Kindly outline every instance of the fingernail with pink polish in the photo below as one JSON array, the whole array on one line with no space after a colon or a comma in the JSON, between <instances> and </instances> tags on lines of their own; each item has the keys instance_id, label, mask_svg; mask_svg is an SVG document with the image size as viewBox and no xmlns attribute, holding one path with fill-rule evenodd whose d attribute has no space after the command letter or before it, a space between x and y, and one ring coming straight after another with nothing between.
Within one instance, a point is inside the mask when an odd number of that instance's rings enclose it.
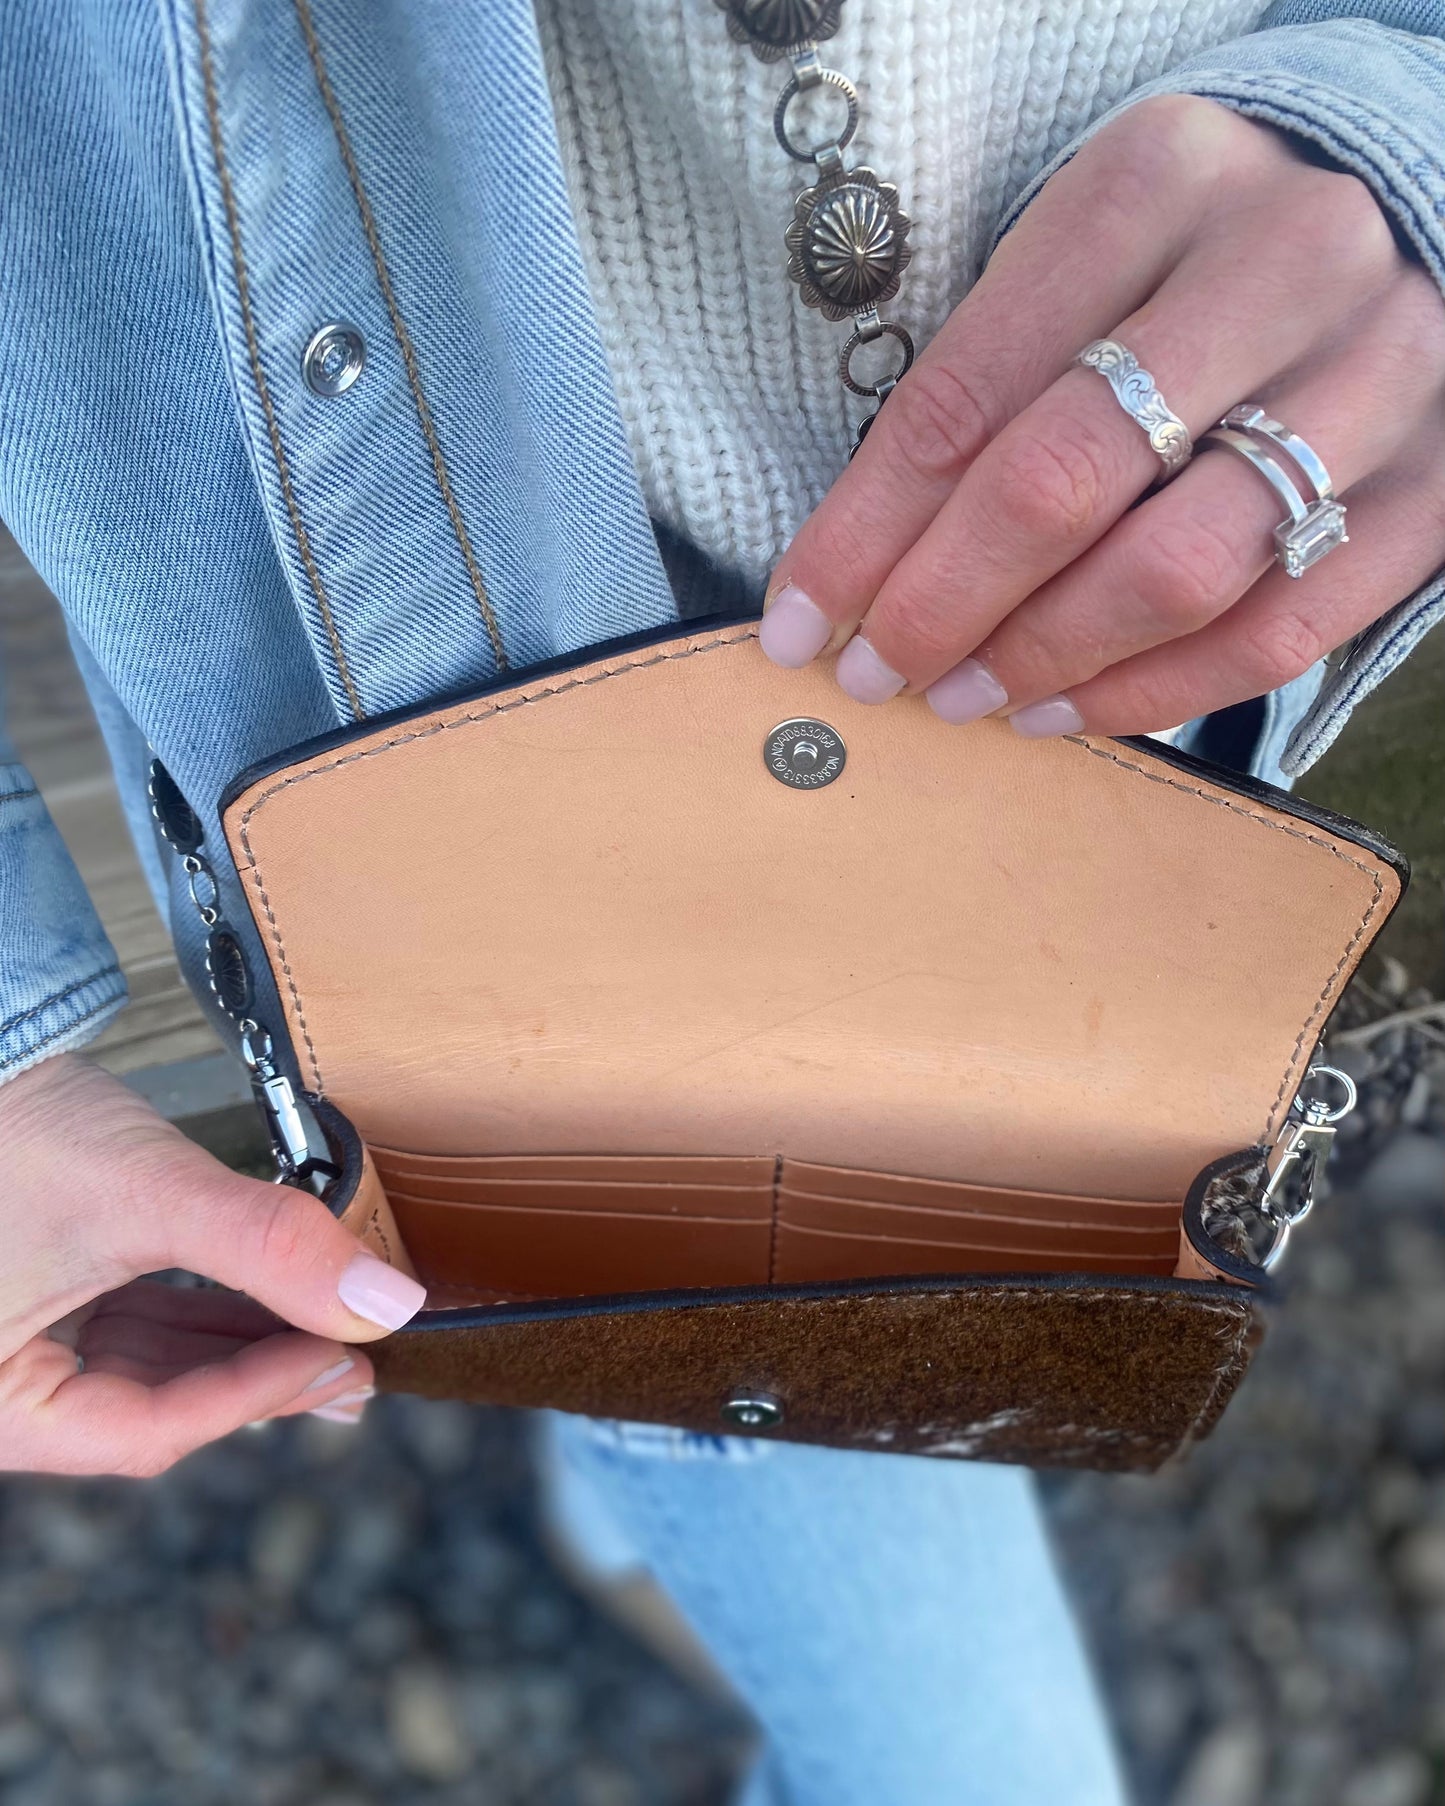
<instances>
[{"instance_id":1,"label":"fingernail with pink polish","mask_svg":"<svg viewBox=\"0 0 1445 1806\"><path fill-rule=\"evenodd\" d=\"M965 724L995 712L1008 702L1006 690L980 661L969 657L947 672L926 690L925 695L930 706L940 719L951 724Z\"/></svg>"},{"instance_id":2,"label":"fingernail with pink polish","mask_svg":"<svg viewBox=\"0 0 1445 1806\"><path fill-rule=\"evenodd\" d=\"M775 665L790 669L802 668L811 662L827 646L833 631L833 623L803 591L794 585L788 585L778 595L763 615L759 630L759 643L764 653Z\"/></svg>"},{"instance_id":3,"label":"fingernail with pink polish","mask_svg":"<svg viewBox=\"0 0 1445 1806\"><path fill-rule=\"evenodd\" d=\"M324 1370L303 1391L310 1392L324 1389L355 1368L356 1361L349 1357Z\"/></svg>"},{"instance_id":4,"label":"fingernail with pink polish","mask_svg":"<svg viewBox=\"0 0 1445 1806\"><path fill-rule=\"evenodd\" d=\"M389 1331L398 1330L421 1309L426 1297L425 1289L414 1279L367 1253L359 1253L347 1265L338 1284L338 1294L343 1305L356 1315Z\"/></svg>"},{"instance_id":5,"label":"fingernail with pink polish","mask_svg":"<svg viewBox=\"0 0 1445 1806\"><path fill-rule=\"evenodd\" d=\"M1044 737L1081 732L1084 726L1083 720L1074 704L1065 695L1055 695L1021 707L1008 717L1015 730L1024 737Z\"/></svg>"},{"instance_id":6,"label":"fingernail with pink polish","mask_svg":"<svg viewBox=\"0 0 1445 1806\"><path fill-rule=\"evenodd\" d=\"M906 680L887 665L860 633L849 641L838 658L836 670L837 681L846 693L859 703L872 704L883 703L897 694L903 687Z\"/></svg>"},{"instance_id":7,"label":"fingernail with pink polish","mask_svg":"<svg viewBox=\"0 0 1445 1806\"><path fill-rule=\"evenodd\" d=\"M375 1388L367 1387L345 1395L313 1409L308 1414L332 1422L355 1424L360 1421L366 1405L375 1394Z\"/></svg>"}]
</instances>

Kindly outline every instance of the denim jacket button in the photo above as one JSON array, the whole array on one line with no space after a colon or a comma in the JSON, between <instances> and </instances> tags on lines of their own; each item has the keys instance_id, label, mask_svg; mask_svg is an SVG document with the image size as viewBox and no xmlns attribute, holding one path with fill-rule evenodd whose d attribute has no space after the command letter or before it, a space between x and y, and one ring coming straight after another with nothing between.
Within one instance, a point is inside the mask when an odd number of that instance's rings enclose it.
<instances>
[{"instance_id":1,"label":"denim jacket button","mask_svg":"<svg viewBox=\"0 0 1445 1806\"><path fill-rule=\"evenodd\" d=\"M320 327L306 347L303 359L303 372L306 383L315 394L328 398L342 395L359 379L365 363L365 346L361 333L353 325L337 322Z\"/></svg>"}]
</instances>

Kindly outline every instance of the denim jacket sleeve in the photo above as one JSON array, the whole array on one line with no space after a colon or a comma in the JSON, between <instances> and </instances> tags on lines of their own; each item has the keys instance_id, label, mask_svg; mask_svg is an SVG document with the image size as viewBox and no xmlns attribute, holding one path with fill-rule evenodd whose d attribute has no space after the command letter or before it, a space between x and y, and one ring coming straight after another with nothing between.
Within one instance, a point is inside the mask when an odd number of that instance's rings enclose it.
<instances>
[{"instance_id":1,"label":"denim jacket sleeve","mask_svg":"<svg viewBox=\"0 0 1445 1806\"><path fill-rule=\"evenodd\" d=\"M0 734L0 953L0 1083L52 1053L79 1046L97 1035L125 1001L126 989L115 954L66 847L27 769L15 759L13 746Z\"/></svg>"},{"instance_id":2,"label":"denim jacket sleeve","mask_svg":"<svg viewBox=\"0 0 1445 1806\"><path fill-rule=\"evenodd\" d=\"M1162 93L1188 93L1212 99L1312 143L1336 165L1364 179L1428 271L1445 291L1445 0L1279 0L1264 17L1259 30L1189 59L1136 91L1063 150L1017 199L1002 221L1000 236L1012 226L1046 180L1095 132L1139 99ZM1284 771L1294 776L1318 759L1342 730L1354 706L1409 654L1428 629L1445 616L1444 571L1330 658L1317 698L1294 731L1281 758Z\"/></svg>"}]
</instances>

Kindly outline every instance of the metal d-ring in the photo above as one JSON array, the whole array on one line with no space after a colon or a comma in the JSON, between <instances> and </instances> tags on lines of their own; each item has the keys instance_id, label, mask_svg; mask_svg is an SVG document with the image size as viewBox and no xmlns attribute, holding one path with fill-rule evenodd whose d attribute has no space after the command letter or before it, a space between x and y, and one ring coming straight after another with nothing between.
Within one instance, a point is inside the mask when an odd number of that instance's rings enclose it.
<instances>
[{"instance_id":1,"label":"metal d-ring","mask_svg":"<svg viewBox=\"0 0 1445 1806\"><path fill-rule=\"evenodd\" d=\"M915 354L913 341L905 329L892 322L879 322L867 331L855 330L843 347L839 359L839 369L842 382L849 391L861 397L883 400L911 368ZM895 339L902 348L903 360L901 367L889 377L870 385L861 385L851 375L851 360L861 344L874 342L885 336Z\"/></svg>"},{"instance_id":2,"label":"metal d-ring","mask_svg":"<svg viewBox=\"0 0 1445 1806\"><path fill-rule=\"evenodd\" d=\"M1319 1078L1333 1080L1342 1088L1344 1101L1339 1108L1329 1110L1320 1099L1299 1100L1299 1108L1308 1121L1322 1125L1333 1125L1351 1113L1358 1103L1358 1092L1354 1081L1346 1072L1328 1065L1319 1064L1310 1066L1305 1076L1306 1083L1311 1079Z\"/></svg>"},{"instance_id":3,"label":"metal d-ring","mask_svg":"<svg viewBox=\"0 0 1445 1806\"><path fill-rule=\"evenodd\" d=\"M809 81L810 89L825 83L841 91L847 106L847 118L842 132L822 146L839 153L847 147L855 133L860 117L859 97L853 83L839 71L821 68L816 82ZM781 92L774 112L774 131L779 144L792 159L805 163L816 161L820 149L804 151L799 149L788 134L786 122L787 110L792 101L802 90L803 85L795 75L788 80Z\"/></svg>"}]
</instances>

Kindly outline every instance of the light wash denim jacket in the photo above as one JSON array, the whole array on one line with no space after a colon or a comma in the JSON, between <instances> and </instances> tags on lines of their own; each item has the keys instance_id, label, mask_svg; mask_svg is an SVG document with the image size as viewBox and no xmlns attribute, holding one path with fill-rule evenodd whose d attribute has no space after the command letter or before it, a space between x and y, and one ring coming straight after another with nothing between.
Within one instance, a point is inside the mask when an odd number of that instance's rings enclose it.
<instances>
[{"instance_id":1,"label":"light wash denim jacket","mask_svg":"<svg viewBox=\"0 0 1445 1806\"><path fill-rule=\"evenodd\" d=\"M258 758L340 723L465 687L536 660L673 618L675 605L629 459L572 226L529 0L493 0L480 8L312 0L315 37L291 0L11 0L0 6L0 513L62 601L156 897L173 922L183 966L203 996L201 927L181 895L178 862L153 836L144 797L148 743L164 760L220 845L214 803L229 777ZM1256 32L1191 60L1148 88L1205 94L1303 136L1367 181L1429 269L1445 281L1445 0L1284 0ZM96 1035L125 999L118 962L28 773L0 740L0 1077ZM1407 652L1445 605L1436 582L1373 629L1328 674L1285 759L1298 769L1327 744L1356 700ZM338 407L301 381L301 352L320 323L353 321L368 345L368 372ZM237 883L223 876L222 907L266 972Z\"/></svg>"}]
</instances>

